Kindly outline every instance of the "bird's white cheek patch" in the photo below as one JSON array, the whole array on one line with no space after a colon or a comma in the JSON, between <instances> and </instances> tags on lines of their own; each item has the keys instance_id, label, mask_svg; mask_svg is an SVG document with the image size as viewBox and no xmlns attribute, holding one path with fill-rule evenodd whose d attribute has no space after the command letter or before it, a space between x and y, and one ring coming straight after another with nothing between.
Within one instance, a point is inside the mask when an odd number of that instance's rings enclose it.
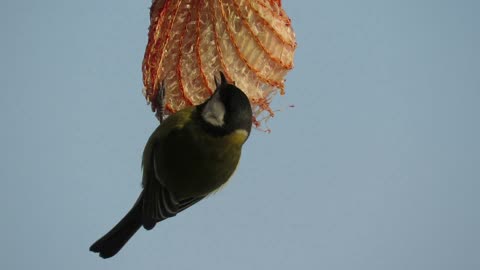
<instances>
[{"instance_id":1,"label":"bird's white cheek patch","mask_svg":"<svg viewBox=\"0 0 480 270\"><path fill-rule=\"evenodd\" d=\"M219 98L218 94L213 96L211 100L207 103L203 110L202 114L202 118L207 122L214 126L220 126L224 125L225 106L224 105Z\"/></svg>"}]
</instances>

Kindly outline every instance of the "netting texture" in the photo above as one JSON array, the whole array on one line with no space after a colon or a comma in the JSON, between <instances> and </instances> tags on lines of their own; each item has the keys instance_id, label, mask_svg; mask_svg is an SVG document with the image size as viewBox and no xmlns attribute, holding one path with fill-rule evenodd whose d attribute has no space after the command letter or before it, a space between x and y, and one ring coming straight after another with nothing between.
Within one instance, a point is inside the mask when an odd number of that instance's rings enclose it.
<instances>
[{"instance_id":1,"label":"netting texture","mask_svg":"<svg viewBox=\"0 0 480 270\"><path fill-rule=\"evenodd\" d=\"M228 80L233 82L246 93L251 101L256 125L260 126L262 121L272 116L274 112L270 107L270 102L277 93L284 94L285 75L293 68L294 53L296 46L295 36L290 20L282 8L280 0L154 0L150 12L151 21L143 64L144 95L156 111L156 100L158 85L163 80L166 87L166 115L170 114L188 106L200 104L212 94L215 89L213 77L218 71L223 71Z\"/></svg>"}]
</instances>

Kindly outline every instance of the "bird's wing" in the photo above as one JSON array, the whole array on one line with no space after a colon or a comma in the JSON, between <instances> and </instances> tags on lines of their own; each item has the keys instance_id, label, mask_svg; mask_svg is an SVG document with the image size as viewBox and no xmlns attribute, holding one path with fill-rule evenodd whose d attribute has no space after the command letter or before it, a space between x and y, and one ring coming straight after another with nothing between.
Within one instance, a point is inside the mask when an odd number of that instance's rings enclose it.
<instances>
[{"instance_id":1,"label":"bird's wing","mask_svg":"<svg viewBox=\"0 0 480 270\"><path fill-rule=\"evenodd\" d=\"M144 190L145 191L144 195L142 219L142 223L145 229L149 230L153 228L156 223L173 216L191 206L204 198L204 197L189 198L180 200L176 199L174 194L169 191L158 182L156 181L149 181Z\"/></svg>"},{"instance_id":2,"label":"bird's wing","mask_svg":"<svg viewBox=\"0 0 480 270\"><path fill-rule=\"evenodd\" d=\"M162 146L166 143L166 138L176 136L178 130L183 128L191 119L192 110L194 110L194 106L190 109L186 109L178 112L168 117L154 132L147 143L144 151L142 163L144 174L142 184L144 188L144 193L142 215L142 223L145 229L152 229L156 223L173 216L201 200L206 196L177 199L175 195L166 188L160 176L159 169L157 165L163 162L158 160L159 156L155 156L155 152L163 152Z\"/></svg>"},{"instance_id":3,"label":"bird's wing","mask_svg":"<svg viewBox=\"0 0 480 270\"><path fill-rule=\"evenodd\" d=\"M156 179L149 179L144 187L144 193L145 195L143 199L142 223L145 229L149 230L153 228L156 223L168 218L172 217L194 204L203 199L205 196L196 197L181 199L177 199L175 195L166 188L158 178L158 175L155 161L153 161L153 177ZM155 155L152 155L152 159L154 159Z\"/></svg>"}]
</instances>

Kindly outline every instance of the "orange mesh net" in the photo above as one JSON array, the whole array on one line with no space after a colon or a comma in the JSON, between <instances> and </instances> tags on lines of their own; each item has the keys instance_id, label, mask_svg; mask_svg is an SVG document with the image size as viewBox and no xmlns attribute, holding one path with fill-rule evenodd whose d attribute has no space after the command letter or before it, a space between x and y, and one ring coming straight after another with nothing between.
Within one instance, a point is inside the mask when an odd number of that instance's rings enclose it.
<instances>
[{"instance_id":1,"label":"orange mesh net","mask_svg":"<svg viewBox=\"0 0 480 270\"><path fill-rule=\"evenodd\" d=\"M288 71L293 68L293 60L296 42L290 20L281 6L281 0L154 0L150 12L150 25L147 44L143 64L144 95L151 104L154 111L156 110L157 87L162 80L166 84L165 106L167 115L189 106L200 104L212 94L215 89L213 75L222 70L228 80L232 81L247 94L251 101L257 126L262 125L258 119L265 119L274 115L269 105L274 95L279 92L284 95L284 79Z\"/></svg>"}]
</instances>

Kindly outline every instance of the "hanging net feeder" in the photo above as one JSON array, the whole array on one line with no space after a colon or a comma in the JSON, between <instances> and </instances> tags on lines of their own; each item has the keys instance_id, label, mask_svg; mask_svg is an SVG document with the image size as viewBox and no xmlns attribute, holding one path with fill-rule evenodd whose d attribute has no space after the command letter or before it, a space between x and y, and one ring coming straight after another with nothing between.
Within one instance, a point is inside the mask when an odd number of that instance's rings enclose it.
<instances>
[{"instance_id":1,"label":"hanging net feeder","mask_svg":"<svg viewBox=\"0 0 480 270\"><path fill-rule=\"evenodd\" d=\"M296 42L290 19L282 8L280 0L153 0L150 12L150 25L147 45L143 62L144 95L154 111L158 109L157 97L159 84L163 81L166 88L165 99L165 114L169 115L188 106L198 105L208 98L215 89L214 75L222 71L229 81L233 82L246 93L251 102L254 113L255 125L260 126L262 121L274 115L270 105L271 100L277 93L284 94L285 75L293 68L293 61Z\"/></svg>"}]
</instances>

